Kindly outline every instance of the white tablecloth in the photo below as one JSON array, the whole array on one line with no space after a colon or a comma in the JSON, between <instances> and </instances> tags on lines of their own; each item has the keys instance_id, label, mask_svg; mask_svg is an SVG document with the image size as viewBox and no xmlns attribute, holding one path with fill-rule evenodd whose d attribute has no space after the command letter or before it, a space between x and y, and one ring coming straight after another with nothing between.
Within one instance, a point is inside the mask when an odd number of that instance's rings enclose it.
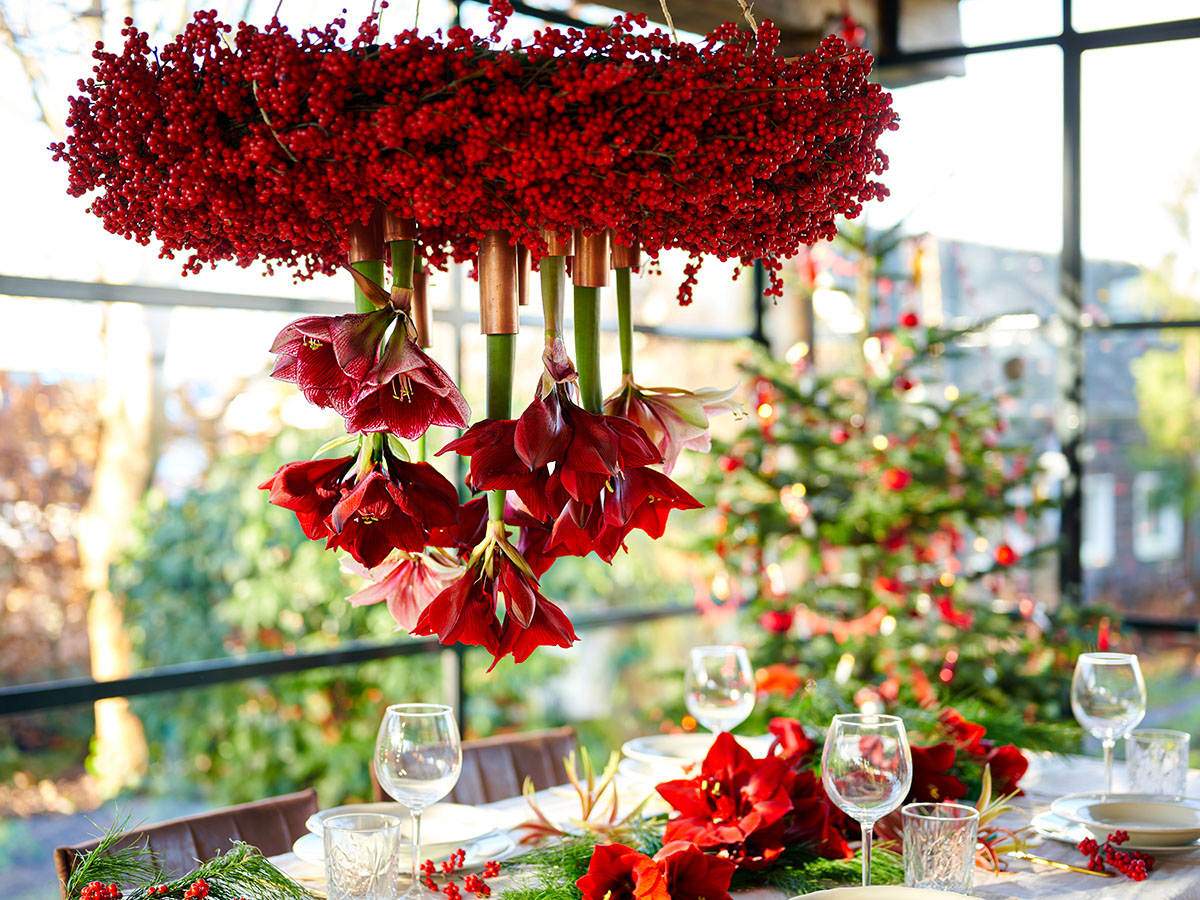
<instances>
[{"instance_id":1,"label":"white tablecloth","mask_svg":"<svg viewBox=\"0 0 1200 900\"><path fill-rule=\"evenodd\" d=\"M1056 900L1200 900L1200 851L1188 854L1159 857L1154 871L1145 882L1136 883L1123 877L1108 879L1008 859L1008 871L993 875L977 869L975 895L990 900L1033 900L1047 897ZM1097 758L1035 756L1023 784L1027 795L1019 800L1020 811L1009 814L999 823L1014 829L1027 824L1032 814L1047 809L1054 798L1065 793L1103 789L1103 766ZM578 814L578 801L571 789L554 788L538 793L539 805L552 820ZM512 798L487 805L501 817L501 827L511 828L530 818L523 798ZM1041 856L1082 866L1085 860L1075 848L1049 839L1032 851ZM300 878L321 878L322 871L289 853L271 859L283 870ZM783 894L763 889L739 894L740 900L781 900ZM622 797L633 800L623 807L627 810L640 799L630 783L622 782ZM1200 772L1189 773L1189 795L1200 796ZM1118 762L1116 790L1124 790L1123 773ZM497 881L494 886L501 889L503 882Z\"/></svg>"}]
</instances>

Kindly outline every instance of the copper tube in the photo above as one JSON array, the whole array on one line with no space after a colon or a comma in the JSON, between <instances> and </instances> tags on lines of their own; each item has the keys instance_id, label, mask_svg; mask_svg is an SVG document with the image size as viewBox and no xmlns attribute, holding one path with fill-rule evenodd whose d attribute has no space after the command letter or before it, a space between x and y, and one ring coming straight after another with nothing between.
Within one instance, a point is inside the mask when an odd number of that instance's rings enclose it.
<instances>
[{"instance_id":1,"label":"copper tube","mask_svg":"<svg viewBox=\"0 0 1200 900\"><path fill-rule=\"evenodd\" d=\"M579 287L607 287L610 259L610 247L609 232L605 230L593 235L584 234L579 228L575 231L575 258L572 272L573 284Z\"/></svg>"},{"instance_id":2,"label":"copper tube","mask_svg":"<svg viewBox=\"0 0 1200 900\"><path fill-rule=\"evenodd\" d=\"M397 216L389 210L385 210L383 214L383 234L385 241L408 240L415 240L417 236L417 230L416 221L412 219L404 219Z\"/></svg>"},{"instance_id":3,"label":"copper tube","mask_svg":"<svg viewBox=\"0 0 1200 900\"><path fill-rule=\"evenodd\" d=\"M552 228L544 228L542 232L542 236L548 246L547 256L573 256L572 237L569 232L564 239L560 236L556 230Z\"/></svg>"},{"instance_id":4,"label":"copper tube","mask_svg":"<svg viewBox=\"0 0 1200 900\"><path fill-rule=\"evenodd\" d=\"M485 334L516 334L518 330L518 304L517 251L515 246L509 242L509 232L501 230L487 230L480 242L478 269L480 289L480 306L481 332Z\"/></svg>"},{"instance_id":5,"label":"copper tube","mask_svg":"<svg viewBox=\"0 0 1200 900\"><path fill-rule=\"evenodd\" d=\"M526 245L520 244L516 247L517 257L518 306L528 306L530 301L529 295L531 276L531 266L530 253Z\"/></svg>"},{"instance_id":6,"label":"copper tube","mask_svg":"<svg viewBox=\"0 0 1200 900\"><path fill-rule=\"evenodd\" d=\"M612 269L626 268L637 269L641 264L641 251L640 244L636 243L631 246L620 245L614 241L612 247Z\"/></svg>"},{"instance_id":7,"label":"copper tube","mask_svg":"<svg viewBox=\"0 0 1200 900\"><path fill-rule=\"evenodd\" d=\"M350 224L348 231L348 258L350 263L387 260L387 254L383 234L382 221L383 217L382 210L376 205L366 226L357 221Z\"/></svg>"},{"instance_id":8,"label":"copper tube","mask_svg":"<svg viewBox=\"0 0 1200 900\"><path fill-rule=\"evenodd\" d=\"M428 276L424 268L419 266L415 270L413 274L413 282L414 286L411 307L411 317L418 334L417 339L418 347L427 348L432 346L433 333L431 312L427 294Z\"/></svg>"}]
</instances>

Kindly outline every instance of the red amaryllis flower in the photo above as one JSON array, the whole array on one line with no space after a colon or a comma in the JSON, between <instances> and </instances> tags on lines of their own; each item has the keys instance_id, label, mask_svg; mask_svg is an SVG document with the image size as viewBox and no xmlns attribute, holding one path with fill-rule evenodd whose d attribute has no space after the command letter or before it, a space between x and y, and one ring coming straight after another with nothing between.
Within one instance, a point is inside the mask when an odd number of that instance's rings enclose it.
<instances>
[{"instance_id":1,"label":"red amaryllis flower","mask_svg":"<svg viewBox=\"0 0 1200 900\"><path fill-rule=\"evenodd\" d=\"M362 568L352 560L343 560L343 567L354 573L365 577L372 582L347 598L353 606L364 606L384 602L396 623L397 630L412 631L421 612L447 585L454 575L453 571L435 567L428 559L421 555L402 554L399 559L389 561L373 569Z\"/></svg>"},{"instance_id":2,"label":"red amaryllis flower","mask_svg":"<svg viewBox=\"0 0 1200 900\"><path fill-rule=\"evenodd\" d=\"M956 751L953 743L942 742L927 748L911 747L913 776L909 800L919 802L936 802L962 799L968 792L968 787L951 772L955 765Z\"/></svg>"},{"instance_id":3,"label":"red amaryllis flower","mask_svg":"<svg viewBox=\"0 0 1200 900\"><path fill-rule=\"evenodd\" d=\"M448 645L458 643L485 647L494 657L492 668L506 655L511 654L517 663L523 662L539 646L569 647L578 639L571 624L561 609L541 595L536 581L508 555L517 553L506 541L502 544L493 537L474 552L477 561L426 606L411 633L415 635L437 635L441 643ZM503 628L496 611L502 596L505 608Z\"/></svg>"},{"instance_id":4,"label":"red amaryllis flower","mask_svg":"<svg viewBox=\"0 0 1200 900\"><path fill-rule=\"evenodd\" d=\"M668 896L673 900L729 900L728 889L733 875L737 867L731 860L705 853L693 843L677 841L665 844L652 858L665 877Z\"/></svg>"},{"instance_id":5,"label":"red amaryllis flower","mask_svg":"<svg viewBox=\"0 0 1200 900\"><path fill-rule=\"evenodd\" d=\"M664 872L654 860L633 849L621 844L597 844L593 850L587 874L577 880L576 885L582 893L583 900L673 900L674 896L669 890Z\"/></svg>"},{"instance_id":6,"label":"red amaryllis flower","mask_svg":"<svg viewBox=\"0 0 1200 900\"><path fill-rule=\"evenodd\" d=\"M426 432L432 424L465 429L470 421L470 409L457 386L445 370L418 346L409 331L409 319L402 315L378 363L371 369L350 408L344 413L348 431L377 432L386 431L408 439L416 439Z\"/></svg>"},{"instance_id":7,"label":"red amaryllis flower","mask_svg":"<svg viewBox=\"0 0 1200 900\"><path fill-rule=\"evenodd\" d=\"M706 756L697 777L666 782L658 785L657 792L680 814L666 824L664 841L689 840L706 849L718 849L740 867L756 869L767 866L783 852L784 817L793 809L784 781L789 769L780 759L757 760L728 733L721 733Z\"/></svg>"},{"instance_id":8,"label":"red amaryllis flower","mask_svg":"<svg viewBox=\"0 0 1200 900\"><path fill-rule=\"evenodd\" d=\"M516 452L515 445L516 420L487 420L471 426L465 434L441 448L439 455L452 451L471 458L466 478L467 486L473 490L513 490L536 518L545 519L550 517L549 479L551 474L547 466L530 467Z\"/></svg>"},{"instance_id":9,"label":"red amaryllis flower","mask_svg":"<svg viewBox=\"0 0 1200 900\"><path fill-rule=\"evenodd\" d=\"M942 727L954 740L956 746L972 754L982 755L987 752L982 742L987 730L984 726L967 720L964 716L952 707L945 707L939 714L939 722Z\"/></svg>"},{"instance_id":10,"label":"red amaryllis flower","mask_svg":"<svg viewBox=\"0 0 1200 900\"><path fill-rule=\"evenodd\" d=\"M634 383L631 375L625 375L618 390L604 401L603 411L610 416L620 416L635 422L647 435L663 458L664 472L669 475L682 451L688 449L706 452L711 448L709 418L724 412L741 412L741 405L731 399L736 388L721 390L707 388L692 392L677 388L643 388Z\"/></svg>"},{"instance_id":11,"label":"red amaryllis flower","mask_svg":"<svg viewBox=\"0 0 1200 900\"><path fill-rule=\"evenodd\" d=\"M279 355L271 375L277 379L296 384L309 401L322 408L332 408L344 416L359 392L364 378L377 361L380 344L395 315L389 308L368 313L357 313L338 316L309 316L290 323L277 336L270 351Z\"/></svg>"},{"instance_id":12,"label":"red amaryllis flower","mask_svg":"<svg viewBox=\"0 0 1200 900\"><path fill-rule=\"evenodd\" d=\"M343 548L360 563L369 568L378 567L393 549L414 552L424 549L431 528L452 526L457 520L459 506L457 492L453 485L428 463L412 463L401 461L385 451L387 475L378 462L356 483L342 485L342 497L330 514L329 521L334 533L327 538L327 547Z\"/></svg>"},{"instance_id":13,"label":"red amaryllis flower","mask_svg":"<svg viewBox=\"0 0 1200 900\"><path fill-rule=\"evenodd\" d=\"M341 497L341 483L354 461L354 456L340 458L295 462L282 465L272 477L259 485L259 489L270 491L269 503L294 511L306 536L311 540L326 538L335 533L328 519Z\"/></svg>"},{"instance_id":14,"label":"red amaryllis flower","mask_svg":"<svg viewBox=\"0 0 1200 900\"><path fill-rule=\"evenodd\" d=\"M847 858L853 855L843 833L851 821L829 798L820 779L812 769L793 766L785 780L786 791L793 809L784 819L783 842L785 846L801 845L816 856L833 859Z\"/></svg>"},{"instance_id":15,"label":"red amaryllis flower","mask_svg":"<svg viewBox=\"0 0 1200 900\"><path fill-rule=\"evenodd\" d=\"M795 768L805 767L811 762L817 750L817 745L805 732L802 724L793 718L775 717L768 723L768 731L775 737L768 754L782 759Z\"/></svg>"},{"instance_id":16,"label":"red amaryllis flower","mask_svg":"<svg viewBox=\"0 0 1200 900\"><path fill-rule=\"evenodd\" d=\"M1027 758L1015 745L1005 745L993 748L987 755L985 761L990 768L995 792L1001 795L1020 792L1019 783L1027 771L1029 763Z\"/></svg>"}]
</instances>

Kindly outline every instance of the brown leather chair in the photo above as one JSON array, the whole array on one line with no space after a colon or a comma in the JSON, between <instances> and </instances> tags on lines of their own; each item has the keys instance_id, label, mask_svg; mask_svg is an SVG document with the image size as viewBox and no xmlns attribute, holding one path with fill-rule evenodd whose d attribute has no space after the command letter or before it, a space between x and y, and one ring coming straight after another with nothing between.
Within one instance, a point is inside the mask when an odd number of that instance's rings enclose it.
<instances>
[{"instance_id":1,"label":"brown leather chair","mask_svg":"<svg viewBox=\"0 0 1200 900\"><path fill-rule=\"evenodd\" d=\"M171 820L128 832L121 837L117 846L126 847L145 841L149 846L168 877L177 877L193 870L198 861L205 861L229 849L231 840L239 840L256 847L266 856L289 852L295 840L307 833L305 822L318 808L316 790L308 790ZM66 885L81 853L96 848L99 839L55 849L55 862L63 897L66 898Z\"/></svg>"},{"instance_id":2,"label":"brown leather chair","mask_svg":"<svg viewBox=\"0 0 1200 900\"><path fill-rule=\"evenodd\" d=\"M578 747L577 737L572 727L565 726L540 732L506 734L463 742L463 764L459 781L446 799L452 802L476 805L521 795L524 778L531 778L535 788L539 790L568 782L564 759ZM372 761L371 772L375 799L388 800L377 780Z\"/></svg>"}]
</instances>

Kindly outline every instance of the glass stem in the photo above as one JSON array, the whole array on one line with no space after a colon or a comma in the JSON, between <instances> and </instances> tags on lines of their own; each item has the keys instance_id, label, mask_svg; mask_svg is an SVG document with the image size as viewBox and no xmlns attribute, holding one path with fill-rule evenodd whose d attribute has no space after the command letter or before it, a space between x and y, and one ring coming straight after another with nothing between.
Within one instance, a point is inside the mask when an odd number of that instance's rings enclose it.
<instances>
[{"instance_id":1,"label":"glass stem","mask_svg":"<svg viewBox=\"0 0 1200 900\"><path fill-rule=\"evenodd\" d=\"M411 810L412 822L412 847L411 884L410 889L414 894L417 889L420 860L421 838L420 834L421 810Z\"/></svg>"},{"instance_id":2,"label":"glass stem","mask_svg":"<svg viewBox=\"0 0 1200 900\"><path fill-rule=\"evenodd\" d=\"M1106 794L1111 794L1113 790L1113 776L1115 740L1111 739L1103 739L1102 744L1106 776Z\"/></svg>"},{"instance_id":3,"label":"glass stem","mask_svg":"<svg viewBox=\"0 0 1200 900\"><path fill-rule=\"evenodd\" d=\"M873 823L862 823L862 887L869 887L871 884L871 856L873 832Z\"/></svg>"}]
</instances>

